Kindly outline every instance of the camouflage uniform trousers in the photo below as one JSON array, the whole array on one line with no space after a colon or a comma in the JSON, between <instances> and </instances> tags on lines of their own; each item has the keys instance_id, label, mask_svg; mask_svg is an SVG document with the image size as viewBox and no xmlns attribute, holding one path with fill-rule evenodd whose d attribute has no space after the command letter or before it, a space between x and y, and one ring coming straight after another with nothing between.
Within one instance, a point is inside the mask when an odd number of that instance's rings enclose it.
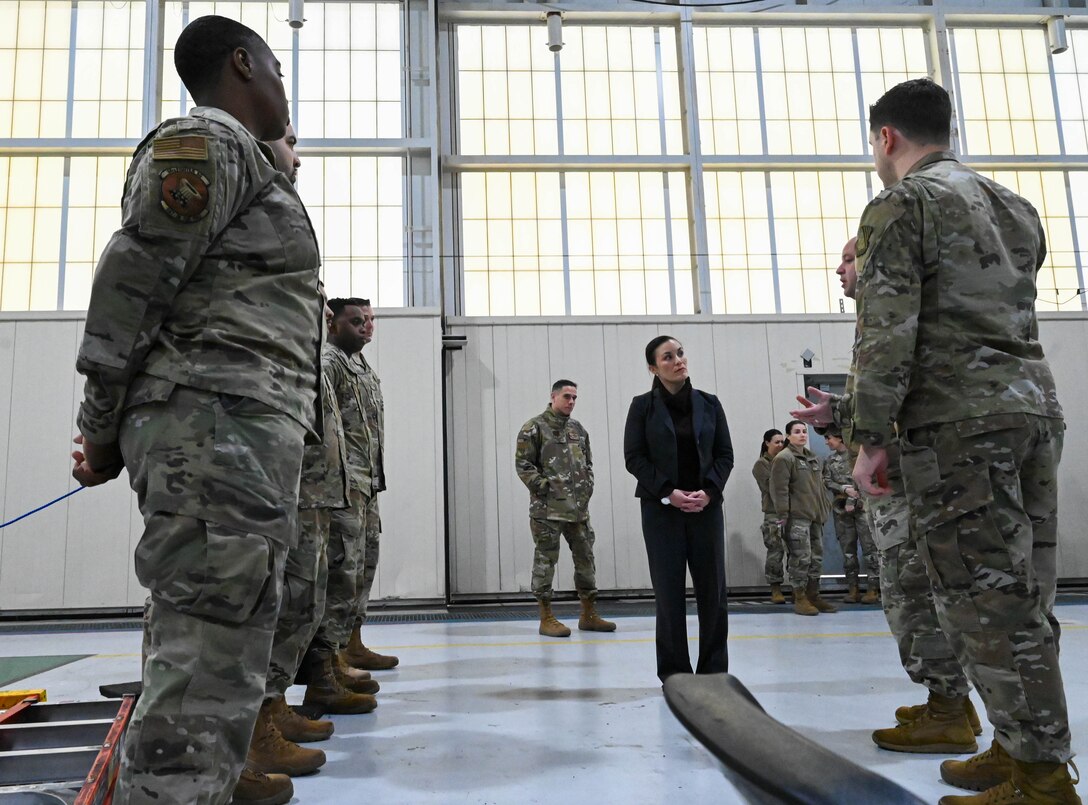
<instances>
[{"instance_id":1,"label":"camouflage uniform trousers","mask_svg":"<svg viewBox=\"0 0 1088 805\"><path fill-rule=\"evenodd\" d=\"M541 602L550 602L552 598L552 585L556 563L559 555L561 536L565 538L571 550L574 566L574 581L579 598L595 602L597 595L593 548L595 536L588 520L577 522L530 518L530 529L535 545L531 585L534 596Z\"/></svg>"},{"instance_id":2,"label":"camouflage uniform trousers","mask_svg":"<svg viewBox=\"0 0 1088 805\"><path fill-rule=\"evenodd\" d=\"M970 688L966 675L938 621L930 581L914 533L910 526L910 513L900 477L892 476L888 479L892 492L879 498L867 497L865 504L874 541L880 545L880 560L882 605L891 633L896 641L903 668L912 681L939 695L947 697L963 697L969 695Z\"/></svg>"},{"instance_id":3,"label":"camouflage uniform trousers","mask_svg":"<svg viewBox=\"0 0 1088 805\"><path fill-rule=\"evenodd\" d=\"M1058 632L1053 614L1056 579L1057 516L1057 473L1065 434L1062 420L1012 412L910 430L902 441L901 463L909 504L919 532L919 551L925 562L933 589L938 618L968 676L984 702L997 741L1014 758L1025 762L1067 762L1071 754L1067 709L1058 657Z\"/></svg>"},{"instance_id":4,"label":"camouflage uniform trousers","mask_svg":"<svg viewBox=\"0 0 1088 805\"><path fill-rule=\"evenodd\" d=\"M823 555L822 535L823 529L822 524L799 518L790 517L784 528L787 557L787 574L792 588L805 588L810 580L819 580L821 576Z\"/></svg>"},{"instance_id":5,"label":"camouflage uniform trousers","mask_svg":"<svg viewBox=\"0 0 1088 805\"><path fill-rule=\"evenodd\" d=\"M294 420L254 400L155 381L130 392L119 441L146 526L135 553L136 575L152 596L147 615L147 657L143 670L143 691L127 731L114 802L165 805L205 805L228 802L244 762L262 698L280 596L286 546L294 529L304 431Z\"/></svg>"},{"instance_id":6,"label":"camouflage uniform trousers","mask_svg":"<svg viewBox=\"0 0 1088 805\"><path fill-rule=\"evenodd\" d=\"M365 559L364 517L369 498L352 484L348 494L349 508L332 511L327 554L327 581L324 613L312 643L314 649L323 652L338 651L346 645L354 623L359 591L359 584Z\"/></svg>"},{"instance_id":7,"label":"camouflage uniform trousers","mask_svg":"<svg viewBox=\"0 0 1088 805\"><path fill-rule=\"evenodd\" d=\"M370 597L378 566L380 550L381 522L377 492L369 500L362 516L363 525L364 557L358 581L358 595L355 612L354 625L361 625L365 621Z\"/></svg>"},{"instance_id":8,"label":"camouflage uniform trousers","mask_svg":"<svg viewBox=\"0 0 1088 805\"><path fill-rule=\"evenodd\" d=\"M868 518L865 512L857 509L851 512L840 511L836 508L833 512L837 539L844 558L844 570L848 583L857 583L860 569L859 552L859 542L863 553L867 575L867 584L870 589L876 589L879 584L880 574L877 550L871 536Z\"/></svg>"},{"instance_id":9,"label":"camouflage uniform trousers","mask_svg":"<svg viewBox=\"0 0 1088 805\"><path fill-rule=\"evenodd\" d=\"M784 564L786 549L778 522L777 514L765 512L761 530L763 541L766 549L765 576L768 584L781 584L784 580Z\"/></svg>"},{"instance_id":10,"label":"camouflage uniform trousers","mask_svg":"<svg viewBox=\"0 0 1088 805\"><path fill-rule=\"evenodd\" d=\"M299 543L288 551L285 567L283 593L275 631L265 690L267 698L282 697L293 682L305 652L319 627L324 613L328 572L327 554L332 509L310 508L298 510L299 530Z\"/></svg>"}]
</instances>

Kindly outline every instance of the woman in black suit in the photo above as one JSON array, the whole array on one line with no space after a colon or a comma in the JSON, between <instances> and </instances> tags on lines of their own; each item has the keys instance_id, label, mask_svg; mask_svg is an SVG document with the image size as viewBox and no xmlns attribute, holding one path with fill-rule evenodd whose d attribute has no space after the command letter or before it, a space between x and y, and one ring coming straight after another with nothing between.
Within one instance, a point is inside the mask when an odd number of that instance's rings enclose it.
<instances>
[{"instance_id":1,"label":"woman in black suit","mask_svg":"<svg viewBox=\"0 0 1088 805\"><path fill-rule=\"evenodd\" d=\"M652 390L632 399L626 424L624 446L626 468L638 481L635 495L641 500L643 532L656 602L657 673L662 682L673 673L692 673L687 644L685 569L690 569L697 605L700 641L696 674L727 672L727 598L722 490L733 467L733 451L724 411L716 395L694 389L688 377L687 360L681 343L669 336L660 336L650 341L644 350L649 370L654 376Z\"/></svg>"}]
</instances>

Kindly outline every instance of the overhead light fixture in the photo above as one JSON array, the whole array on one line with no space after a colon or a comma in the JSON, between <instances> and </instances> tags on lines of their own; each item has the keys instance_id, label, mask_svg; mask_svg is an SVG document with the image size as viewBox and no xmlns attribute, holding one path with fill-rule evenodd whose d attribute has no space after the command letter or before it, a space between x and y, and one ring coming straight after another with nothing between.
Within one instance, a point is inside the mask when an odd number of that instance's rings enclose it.
<instances>
[{"instance_id":1,"label":"overhead light fixture","mask_svg":"<svg viewBox=\"0 0 1088 805\"><path fill-rule=\"evenodd\" d=\"M289 0L288 21L290 27L297 29L302 28L305 21L304 16L304 0Z\"/></svg>"},{"instance_id":2,"label":"overhead light fixture","mask_svg":"<svg viewBox=\"0 0 1088 805\"><path fill-rule=\"evenodd\" d=\"M1068 38L1066 30L1065 17L1061 16L1051 16L1046 19L1047 38L1050 52L1055 55L1065 52L1068 48Z\"/></svg>"},{"instance_id":3,"label":"overhead light fixture","mask_svg":"<svg viewBox=\"0 0 1088 805\"><path fill-rule=\"evenodd\" d=\"M548 34L548 47L550 51L557 52L561 50L564 44L562 40L562 13L558 11L549 11L546 15L546 19Z\"/></svg>"}]
</instances>

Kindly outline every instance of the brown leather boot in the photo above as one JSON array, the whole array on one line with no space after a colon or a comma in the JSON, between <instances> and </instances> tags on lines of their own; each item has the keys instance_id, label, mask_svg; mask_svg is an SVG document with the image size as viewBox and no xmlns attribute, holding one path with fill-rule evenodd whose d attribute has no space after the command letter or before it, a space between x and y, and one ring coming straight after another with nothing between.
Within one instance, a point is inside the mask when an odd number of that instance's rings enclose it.
<instances>
[{"instance_id":1,"label":"brown leather boot","mask_svg":"<svg viewBox=\"0 0 1088 805\"><path fill-rule=\"evenodd\" d=\"M556 619L552 612L550 602L539 601L540 619L539 634L544 636L555 637L569 637L571 634L571 630Z\"/></svg>"},{"instance_id":2,"label":"brown leather boot","mask_svg":"<svg viewBox=\"0 0 1088 805\"><path fill-rule=\"evenodd\" d=\"M612 632L616 630L616 624L601 618L596 610L594 601L587 599L581 599L581 614L578 624L578 628L585 631L606 632Z\"/></svg>"},{"instance_id":3,"label":"brown leather boot","mask_svg":"<svg viewBox=\"0 0 1088 805\"><path fill-rule=\"evenodd\" d=\"M786 599L783 593L781 583L770 583L771 595L771 603L778 605L786 603Z\"/></svg>"},{"instance_id":4,"label":"brown leather boot","mask_svg":"<svg viewBox=\"0 0 1088 805\"><path fill-rule=\"evenodd\" d=\"M881 599L879 586L870 584L861 600L861 604L872 605L879 604L881 603Z\"/></svg>"},{"instance_id":5,"label":"brown leather boot","mask_svg":"<svg viewBox=\"0 0 1088 805\"><path fill-rule=\"evenodd\" d=\"M838 611L836 607L820 597L819 585L819 581L815 579L809 579L806 589L806 595L809 602L814 607L821 613L833 613Z\"/></svg>"},{"instance_id":6,"label":"brown leather boot","mask_svg":"<svg viewBox=\"0 0 1088 805\"><path fill-rule=\"evenodd\" d=\"M345 689L338 681L334 669L334 657L329 653L307 652L304 662L307 666L307 677L310 681L306 689L304 704L310 709L332 714L359 714L371 712L377 707L377 701L373 695L354 693Z\"/></svg>"},{"instance_id":7,"label":"brown leather boot","mask_svg":"<svg viewBox=\"0 0 1088 805\"><path fill-rule=\"evenodd\" d=\"M267 775L252 769L247 766L243 769L232 795L232 803L239 805L284 805L290 801L294 794L293 784L288 776L281 774Z\"/></svg>"},{"instance_id":8,"label":"brown leather boot","mask_svg":"<svg viewBox=\"0 0 1088 805\"><path fill-rule=\"evenodd\" d=\"M1012 778L979 794L964 796L949 795L941 798L938 805L1039 805L1081 805L1081 800L1075 789L1075 783L1079 781L1079 771L1076 780L1070 775L1068 766L1077 767L1072 762L1064 763L1049 762L1029 763L1012 759Z\"/></svg>"},{"instance_id":9,"label":"brown leather boot","mask_svg":"<svg viewBox=\"0 0 1088 805\"><path fill-rule=\"evenodd\" d=\"M348 666L341 652L337 652L334 666L334 670L338 682L342 687L351 692L374 695L381 689L379 683L372 679L355 679L348 671Z\"/></svg>"},{"instance_id":10,"label":"brown leather boot","mask_svg":"<svg viewBox=\"0 0 1088 805\"><path fill-rule=\"evenodd\" d=\"M892 751L915 753L942 753L961 754L977 751L977 744L961 699L943 697L931 692L926 710L919 718L909 723L892 728L876 730L872 735L873 742L882 748Z\"/></svg>"},{"instance_id":11,"label":"brown leather boot","mask_svg":"<svg viewBox=\"0 0 1088 805\"><path fill-rule=\"evenodd\" d=\"M272 700L266 700L259 711L245 765L253 770L268 774L284 774L294 777L315 773L327 760L323 751L315 749L307 749L285 739L272 721Z\"/></svg>"},{"instance_id":12,"label":"brown leather boot","mask_svg":"<svg viewBox=\"0 0 1088 805\"><path fill-rule=\"evenodd\" d=\"M928 708L928 702L919 705L898 707L894 713L898 724L907 724L919 718ZM977 736L982 734L982 727L976 710L970 699L964 697L964 708L973 732ZM974 790L984 790L982 789L970 789Z\"/></svg>"},{"instance_id":13,"label":"brown leather boot","mask_svg":"<svg viewBox=\"0 0 1088 805\"><path fill-rule=\"evenodd\" d=\"M793 591L794 607L795 614L807 616L814 616L819 614L819 610L812 604L809 601L804 587L795 587Z\"/></svg>"},{"instance_id":14,"label":"brown leather boot","mask_svg":"<svg viewBox=\"0 0 1088 805\"><path fill-rule=\"evenodd\" d=\"M329 739L335 730L334 724L330 721L307 719L287 706L285 698L281 696L272 701L271 718L276 728L286 740L296 743L304 743L322 741Z\"/></svg>"},{"instance_id":15,"label":"brown leather boot","mask_svg":"<svg viewBox=\"0 0 1088 805\"><path fill-rule=\"evenodd\" d=\"M348 644L341 652L348 664L356 668L369 671L380 670L389 670L399 665L399 658L392 655L383 655L373 651L365 646L361 640L361 626L356 625L352 631Z\"/></svg>"},{"instance_id":16,"label":"brown leather boot","mask_svg":"<svg viewBox=\"0 0 1088 805\"><path fill-rule=\"evenodd\" d=\"M848 590L843 599L843 603L858 603L860 599L858 581L854 579L849 581L848 582Z\"/></svg>"},{"instance_id":17,"label":"brown leather boot","mask_svg":"<svg viewBox=\"0 0 1088 805\"><path fill-rule=\"evenodd\" d=\"M1000 785L1004 782L1012 779L1013 761L995 739L989 749L964 761L954 760L947 760L942 763L940 769L942 780L954 786L968 790L981 792Z\"/></svg>"}]
</instances>

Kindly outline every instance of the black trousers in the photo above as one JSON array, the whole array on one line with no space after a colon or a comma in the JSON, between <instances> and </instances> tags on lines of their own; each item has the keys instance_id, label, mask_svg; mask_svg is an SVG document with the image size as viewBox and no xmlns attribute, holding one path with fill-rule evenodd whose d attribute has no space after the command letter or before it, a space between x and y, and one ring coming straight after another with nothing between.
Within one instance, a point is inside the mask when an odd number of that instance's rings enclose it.
<instances>
[{"instance_id":1,"label":"black trousers","mask_svg":"<svg viewBox=\"0 0 1088 805\"><path fill-rule=\"evenodd\" d=\"M661 504L658 500L642 499L642 523L656 605L656 631L657 673L662 682L673 673L692 673L688 649L686 621L686 569L690 569L696 599L699 627L699 655L695 672L700 674L719 673L728 671L727 640L727 592L725 568L724 520L721 502L713 503L700 513L685 513L674 507Z\"/></svg>"}]
</instances>

